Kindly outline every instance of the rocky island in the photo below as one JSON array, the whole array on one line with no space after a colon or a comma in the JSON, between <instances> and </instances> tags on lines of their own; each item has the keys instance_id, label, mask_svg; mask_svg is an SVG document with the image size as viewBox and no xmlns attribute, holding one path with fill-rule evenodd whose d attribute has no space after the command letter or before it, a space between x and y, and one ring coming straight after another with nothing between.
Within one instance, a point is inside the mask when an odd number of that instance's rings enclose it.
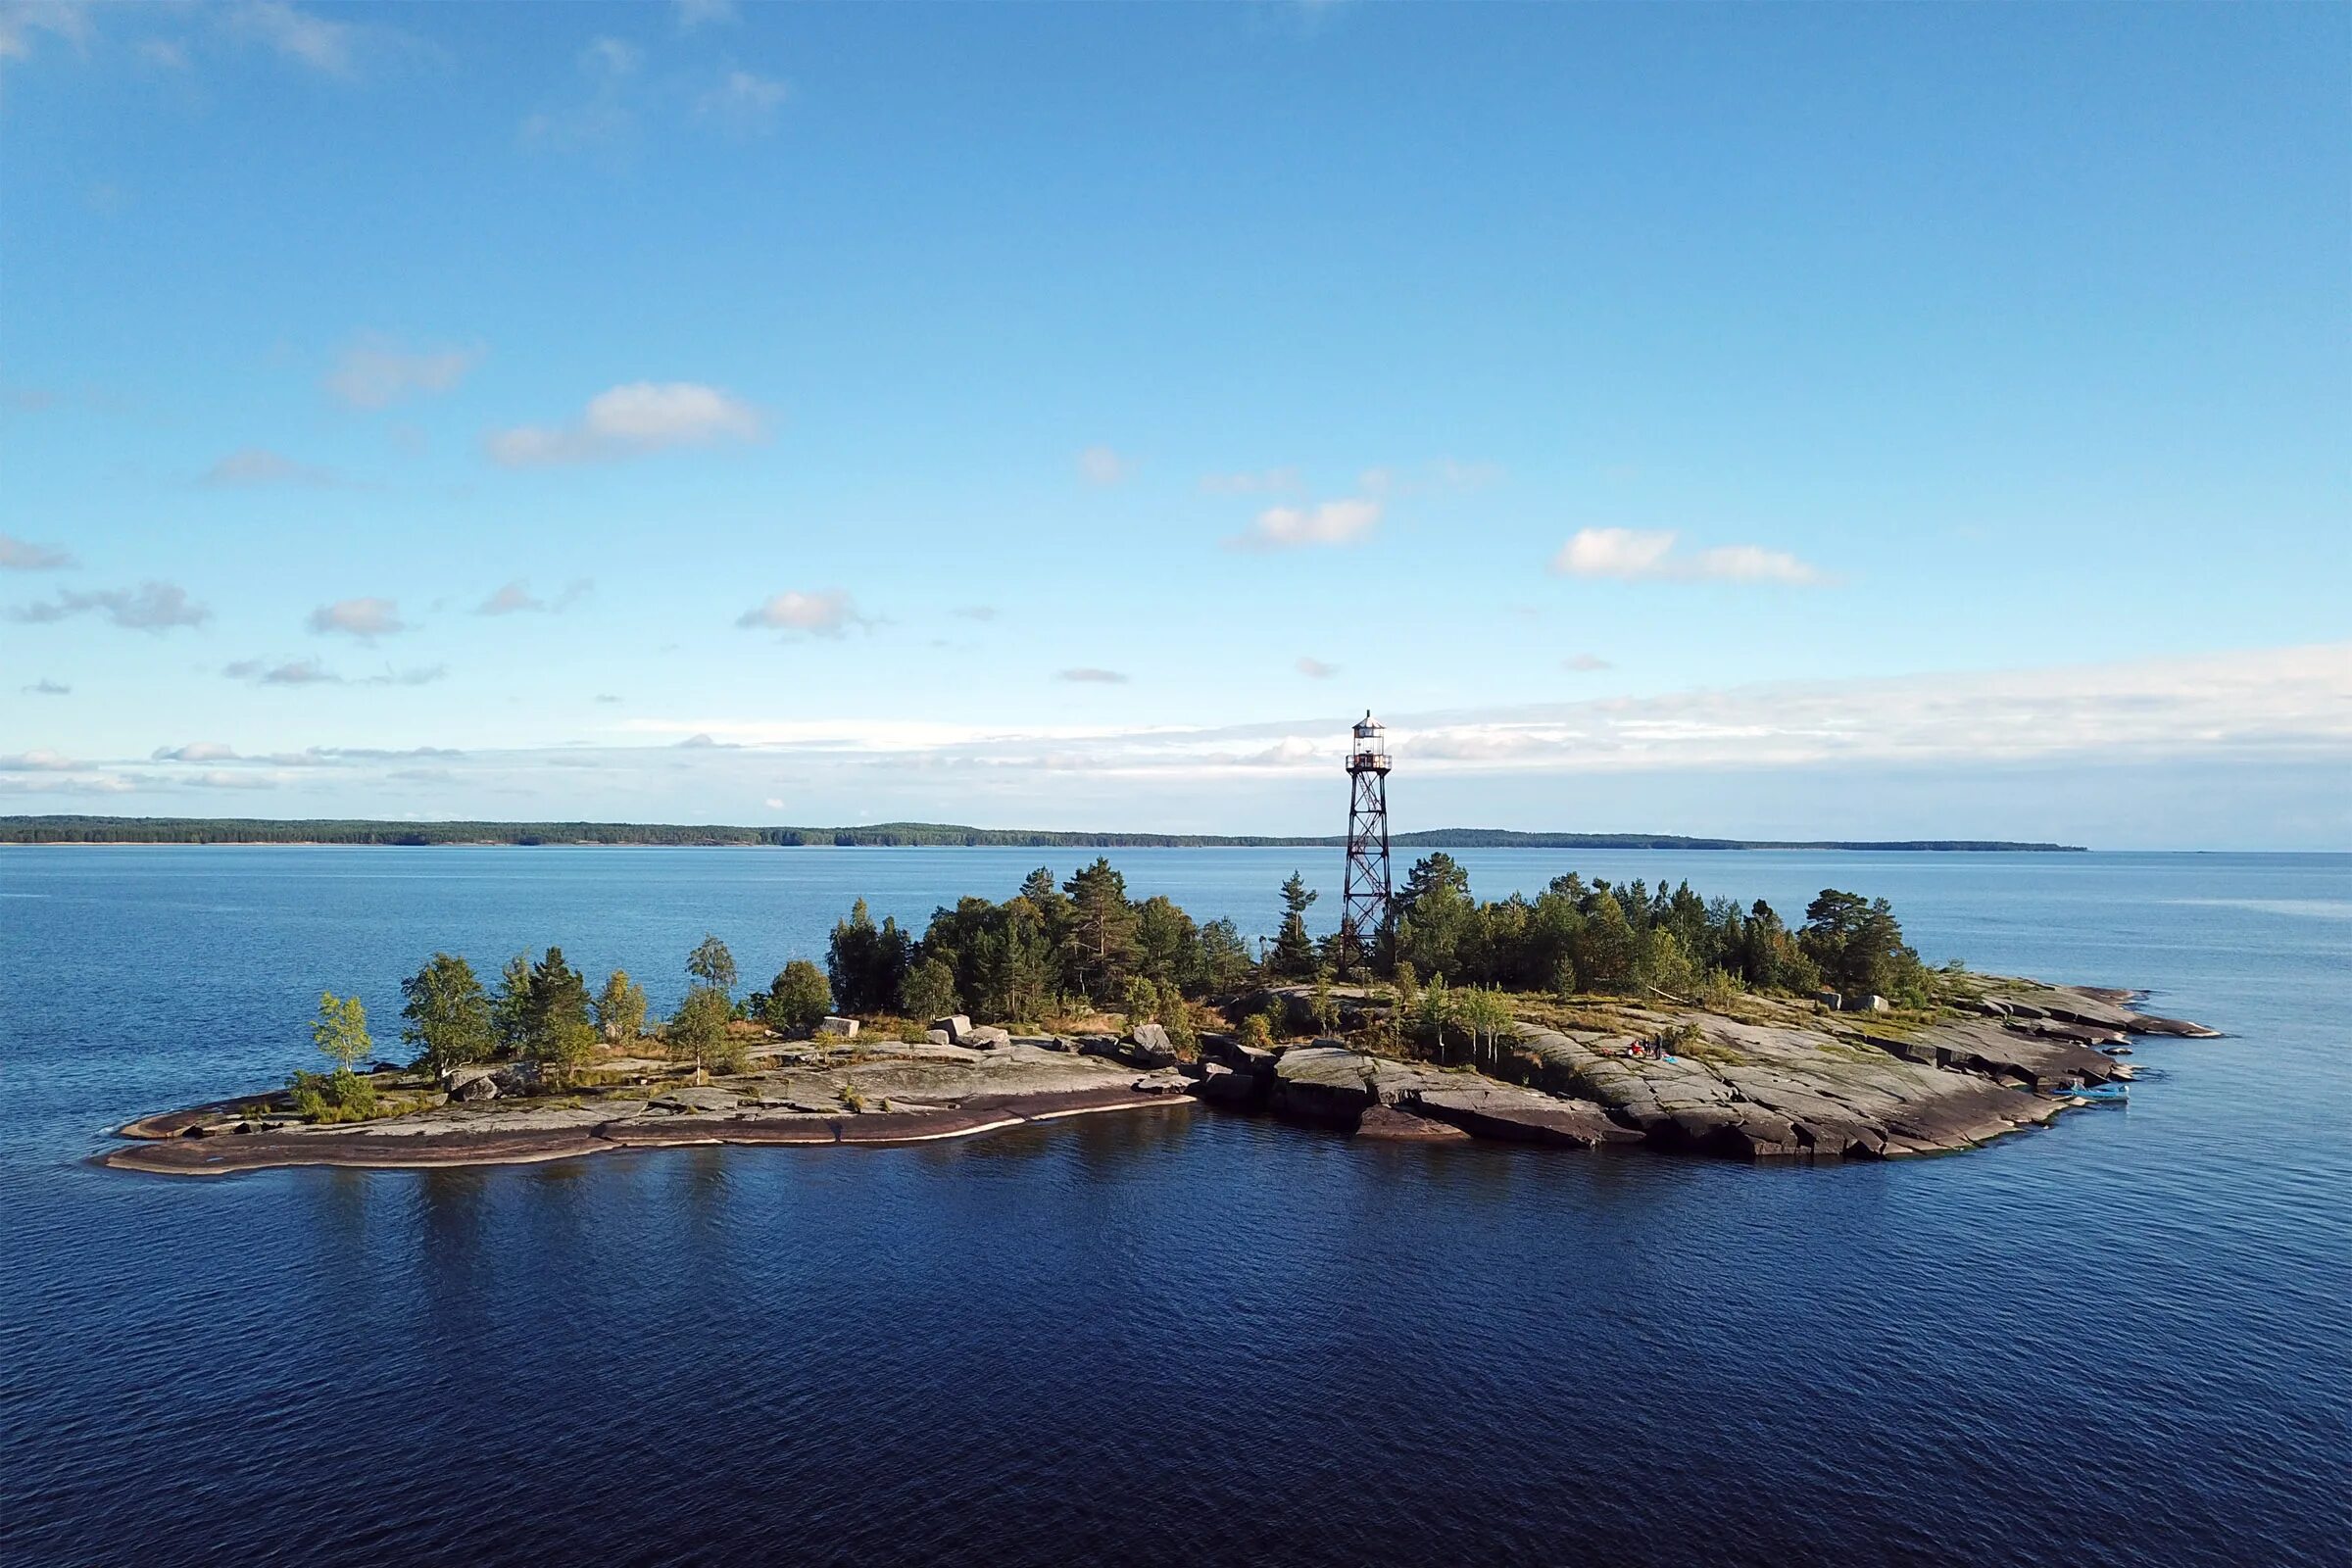
<instances>
[{"instance_id":1,"label":"rocky island","mask_svg":"<svg viewBox=\"0 0 2352 1568\"><path fill-rule=\"evenodd\" d=\"M1041 868L1007 901L967 898L935 912L920 939L858 905L834 928L824 963L793 959L766 990L739 997L733 954L713 935L688 956L690 987L670 1018L648 1027L645 990L616 970L595 996L559 948L510 960L491 991L463 957L438 953L401 986L410 1064L376 1061L360 999L323 995L312 1039L337 1069L294 1073L285 1088L134 1119L102 1160L121 1169L207 1175L284 1165L392 1166L527 1162L682 1145L878 1146L960 1137L1090 1113L1208 1107L1283 1118L1368 1139L1648 1149L1753 1159L1881 1158L1957 1151L2127 1092L2132 1036L2211 1037L2211 1029L2137 1011L2131 994L1922 965L1886 902L1826 889L1792 930L1768 906L1563 875L1536 898L1475 903L1463 870L1441 852L1416 863L1372 978L1343 985L1303 918L1316 896L1292 876L1279 933L1254 954L1229 920L1197 923L1164 897L1130 901L1122 876L1101 858L1060 884Z\"/></svg>"}]
</instances>

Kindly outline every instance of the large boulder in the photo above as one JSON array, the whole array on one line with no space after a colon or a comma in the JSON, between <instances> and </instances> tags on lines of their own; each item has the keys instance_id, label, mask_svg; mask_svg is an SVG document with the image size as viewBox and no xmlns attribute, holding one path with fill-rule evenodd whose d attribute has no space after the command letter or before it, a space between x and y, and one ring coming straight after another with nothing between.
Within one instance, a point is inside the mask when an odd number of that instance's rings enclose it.
<instances>
[{"instance_id":1,"label":"large boulder","mask_svg":"<svg viewBox=\"0 0 2352 1568\"><path fill-rule=\"evenodd\" d=\"M1134 1026L1118 1054L1119 1057L1135 1065L1155 1069L1172 1066L1178 1060L1178 1054L1163 1026L1156 1023L1145 1023Z\"/></svg>"},{"instance_id":2,"label":"large boulder","mask_svg":"<svg viewBox=\"0 0 2352 1568\"><path fill-rule=\"evenodd\" d=\"M985 1051L1008 1049L1013 1041L1009 1032L1002 1027L985 1025L971 1028L960 1043L971 1049Z\"/></svg>"},{"instance_id":3,"label":"large boulder","mask_svg":"<svg viewBox=\"0 0 2352 1568\"><path fill-rule=\"evenodd\" d=\"M1278 1111L1303 1119L1352 1127L1379 1098L1377 1069L1371 1059L1344 1048L1316 1045L1287 1050L1276 1063L1272 1102Z\"/></svg>"},{"instance_id":4,"label":"large boulder","mask_svg":"<svg viewBox=\"0 0 2352 1568\"><path fill-rule=\"evenodd\" d=\"M968 1015L956 1014L932 1020L930 1026L932 1030L945 1032L949 1038L947 1043L959 1046L964 1044L973 1027L972 1022Z\"/></svg>"},{"instance_id":5,"label":"large boulder","mask_svg":"<svg viewBox=\"0 0 2352 1568\"><path fill-rule=\"evenodd\" d=\"M859 1020L848 1016L828 1015L816 1026L816 1034L822 1037L853 1039L858 1036L860 1026Z\"/></svg>"},{"instance_id":6,"label":"large boulder","mask_svg":"<svg viewBox=\"0 0 2352 1568\"><path fill-rule=\"evenodd\" d=\"M1475 1084L1462 1087L1423 1089L1416 1098L1416 1108L1480 1138L1589 1149L1602 1145L1642 1142L1642 1132L1613 1121L1601 1105L1503 1086Z\"/></svg>"},{"instance_id":7,"label":"large boulder","mask_svg":"<svg viewBox=\"0 0 2352 1568\"><path fill-rule=\"evenodd\" d=\"M1381 1141L1426 1143L1468 1142L1470 1135L1457 1126L1392 1106L1375 1104L1362 1113L1354 1131L1355 1138Z\"/></svg>"},{"instance_id":8,"label":"large boulder","mask_svg":"<svg viewBox=\"0 0 2352 1568\"><path fill-rule=\"evenodd\" d=\"M448 1068L443 1075L443 1082L450 1102L486 1102L497 1099L501 1093L495 1069L481 1066Z\"/></svg>"}]
</instances>

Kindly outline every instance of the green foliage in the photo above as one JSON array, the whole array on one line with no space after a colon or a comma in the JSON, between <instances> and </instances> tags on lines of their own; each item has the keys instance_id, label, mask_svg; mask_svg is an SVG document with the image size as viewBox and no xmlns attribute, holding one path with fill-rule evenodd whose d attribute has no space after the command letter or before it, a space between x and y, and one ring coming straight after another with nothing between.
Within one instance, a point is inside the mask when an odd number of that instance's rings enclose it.
<instances>
[{"instance_id":1,"label":"green foliage","mask_svg":"<svg viewBox=\"0 0 2352 1568\"><path fill-rule=\"evenodd\" d=\"M827 974L834 1004L845 1014L875 1014L889 1011L896 1004L908 964L910 943L892 917L876 925L863 899L857 900L849 916L835 925L828 946Z\"/></svg>"},{"instance_id":2,"label":"green foliage","mask_svg":"<svg viewBox=\"0 0 2352 1568\"><path fill-rule=\"evenodd\" d=\"M318 1016L312 1027L312 1035L316 1048L336 1064L338 1070L347 1074L359 1064L369 1059L374 1048L368 1032L364 1005L357 997L339 998L330 993L321 993Z\"/></svg>"},{"instance_id":3,"label":"green foliage","mask_svg":"<svg viewBox=\"0 0 2352 1568\"><path fill-rule=\"evenodd\" d=\"M378 1113L377 1094L371 1080L341 1067L330 1073L313 1073L297 1070L288 1079L289 1096L295 1112L310 1122L332 1124L369 1119Z\"/></svg>"},{"instance_id":4,"label":"green foliage","mask_svg":"<svg viewBox=\"0 0 2352 1568\"><path fill-rule=\"evenodd\" d=\"M1062 943L1065 977L1074 992L1102 1004L1120 995L1137 959L1138 910L1127 901L1124 876L1100 856L1093 864L1078 871L1062 887L1069 900L1069 926Z\"/></svg>"},{"instance_id":5,"label":"green foliage","mask_svg":"<svg viewBox=\"0 0 2352 1568\"><path fill-rule=\"evenodd\" d=\"M518 1055L524 1051L528 1035L530 1008L531 966L526 956L516 955L503 967L499 989L490 1003L492 1032L497 1052L504 1055Z\"/></svg>"},{"instance_id":6,"label":"green foliage","mask_svg":"<svg viewBox=\"0 0 2352 1568\"><path fill-rule=\"evenodd\" d=\"M1275 977L1287 980L1303 980L1314 974L1317 966L1317 952L1304 924L1304 913L1320 895L1306 887L1300 874L1295 871L1282 887L1284 913L1268 962L1268 968Z\"/></svg>"},{"instance_id":7,"label":"green foliage","mask_svg":"<svg viewBox=\"0 0 2352 1568\"><path fill-rule=\"evenodd\" d=\"M1154 1020L1159 1008L1159 990L1152 980L1140 973L1128 977L1123 988L1121 1010L1130 1028Z\"/></svg>"},{"instance_id":8,"label":"green foliage","mask_svg":"<svg viewBox=\"0 0 2352 1568\"><path fill-rule=\"evenodd\" d=\"M489 999L466 958L437 952L416 974L403 980L403 1041L417 1050L416 1065L437 1074L449 1068L486 1059L494 1047Z\"/></svg>"},{"instance_id":9,"label":"green foliage","mask_svg":"<svg viewBox=\"0 0 2352 1568\"><path fill-rule=\"evenodd\" d=\"M927 957L906 972L906 978L899 985L899 1006L919 1027L927 1027L932 1019L948 1017L956 1010L956 973L943 959Z\"/></svg>"},{"instance_id":10,"label":"green foliage","mask_svg":"<svg viewBox=\"0 0 2352 1568\"><path fill-rule=\"evenodd\" d=\"M685 965L689 975L702 985L730 997L737 982L738 974L735 959L726 945L713 934L708 934L689 956Z\"/></svg>"},{"instance_id":11,"label":"green foliage","mask_svg":"<svg viewBox=\"0 0 2352 1568\"><path fill-rule=\"evenodd\" d=\"M1901 928L1886 899L1866 900L1854 893L1826 888L1808 906L1799 944L1826 983L1845 993L1876 993L1908 1001L1926 1001L1926 975L1916 953L1903 943Z\"/></svg>"},{"instance_id":12,"label":"green foliage","mask_svg":"<svg viewBox=\"0 0 2352 1568\"><path fill-rule=\"evenodd\" d=\"M837 1091L837 1097L844 1109L851 1113L861 1113L865 1107L864 1098L855 1083L845 1080L840 1085Z\"/></svg>"},{"instance_id":13,"label":"green foliage","mask_svg":"<svg viewBox=\"0 0 2352 1568\"><path fill-rule=\"evenodd\" d=\"M1164 985L1159 988L1155 1013L1180 1056L1189 1059L1197 1059L1200 1044L1200 1033L1191 1007L1178 988L1172 985Z\"/></svg>"},{"instance_id":14,"label":"green foliage","mask_svg":"<svg viewBox=\"0 0 2352 1568\"><path fill-rule=\"evenodd\" d=\"M1318 1028L1326 1034L1336 1031L1339 1023L1339 1008L1333 992L1331 970L1327 967L1320 967L1315 970L1310 1000L1310 1008Z\"/></svg>"},{"instance_id":15,"label":"green foliage","mask_svg":"<svg viewBox=\"0 0 2352 1568\"><path fill-rule=\"evenodd\" d=\"M617 969L612 973L594 1004L598 1029L607 1043L619 1048L634 1042L643 1032L648 1010L648 1000L645 991L623 971Z\"/></svg>"},{"instance_id":16,"label":"green foliage","mask_svg":"<svg viewBox=\"0 0 2352 1568\"><path fill-rule=\"evenodd\" d=\"M1446 1029L1457 1022L1459 1007L1458 999L1446 983L1443 974L1434 974L1420 990L1412 1015L1414 1027L1431 1040L1442 1063L1446 1058Z\"/></svg>"},{"instance_id":17,"label":"green foliage","mask_svg":"<svg viewBox=\"0 0 2352 1568\"><path fill-rule=\"evenodd\" d=\"M691 988L665 1029L664 1039L672 1058L693 1061L699 1083L707 1065L725 1059L730 1040L727 1027L732 1017L732 1007L725 994L709 985Z\"/></svg>"},{"instance_id":18,"label":"green foliage","mask_svg":"<svg viewBox=\"0 0 2352 1568\"><path fill-rule=\"evenodd\" d=\"M830 1012L832 1004L830 986L825 972L808 959L793 959L779 972L760 1001L760 1017L768 1026L780 1032L799 1029L813 1029Z\"/></svg>"},{"instance_id":19,"label":"green foliage","mask_svg":"<svg viewBox=\"0 0 2352 1568\"><path fill-rule=\"evenodd\" d=\"M1698 989L1700 975L1673 930L1661 927L1653 932L1644 960L1647 983L1655 990L1677 998L1688 998Z\"/></svg>"},{"instance_id":20,"label":"green foliage","mask_svg":"<svg viewBox=\"0 0 2352 1568\"><path fill-rule=\"evenodd\" d=\"M560 1082L588 1058L598 1039L584 976L566 962L560 948L551 946L529 972L528 1004L523 1013L523 1054L538 1064L549 1078Z\"/></svg>"},{"instance_id":21,"label":"green foliage","mask_svg":"<svg viewBox=\"0 0 2352 1568\"><path fill-rule=\"evenodd\" d=\"M1457 1022L1470 1034L1474 1050L1490 1064L1499 1064L1501 1039L1512 1029L1513 1015L1506 1000L1501 993L1490 987L1469 987L1455 993L1455 1013Z\"/></svg>"},{"instance_id":22,"label":"green foliage","mask_svg":"<svg viewBox=\"0 0 2352 1568\"><path fill-rule=\"evenodd\" d=\"M1275 1037L1267 1018L1261 1013L1252 1013L1243 1019L1239 1031L1240 1042L1245 1047L1263 1051L1272 1049Z\"/></svg>"}]
</instances>

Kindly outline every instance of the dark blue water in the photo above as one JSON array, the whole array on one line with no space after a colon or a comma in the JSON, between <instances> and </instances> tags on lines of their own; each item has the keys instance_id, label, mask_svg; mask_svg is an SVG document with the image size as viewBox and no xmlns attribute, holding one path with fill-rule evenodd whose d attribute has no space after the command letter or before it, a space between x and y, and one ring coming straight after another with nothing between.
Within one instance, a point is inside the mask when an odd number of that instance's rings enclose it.
<instances>
[{"instance_id":1,"label":"dark blue water","mask_svg":"<svg viewBox=\"0 0 2352 1568\"><path fill-rule=\"evenodd\" d=\"M483 966L553 940L592 975L624 964L671 1003L685 953L708 928L730 940L749 979L808 954L855 893L911 921L960 892L1007 893L1040 852L232 849L15 850L0 866L0 1561L15 1563L718 1561L1128 1562L2344 1563L2352 1534L2352 858L1463 854L1487 897L1575 868L1800 906L1825 883L1892 897L1925 956L2059 979L2150 986L2158 1005L2232 1031L2226 1042L2144 1042L2132 1103L1950 1159L1811 1170L1502 1150L1376 1148L1197 1109L1087 1119L972 1142L892 1151L663 1151L474 1171L281 1171L196 1182L91 1169L105 1128L138 1111L271 1083L305 1059L316 992L358 988L388 1042L401 974L438 946ZM1265 930L1296 851L1126 853L1131 888Z\"/></svg>"}]
</instances>

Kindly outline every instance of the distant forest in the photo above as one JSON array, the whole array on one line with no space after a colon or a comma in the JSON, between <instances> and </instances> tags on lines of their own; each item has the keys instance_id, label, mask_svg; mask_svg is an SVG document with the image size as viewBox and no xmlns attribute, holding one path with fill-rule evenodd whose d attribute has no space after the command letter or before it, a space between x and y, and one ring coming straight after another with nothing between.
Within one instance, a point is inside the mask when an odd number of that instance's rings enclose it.
<instances>
[{"instance_id":1,"label":"distant forest","mask_svg":"<svg viewBox=\"0 0 2352 1568\"><path fill-rule=\"evenodd\" d=\"M996 829L907 821L837 828L571 822L314 820L48 815L0 817L0 844L318 844L411 846L461 845L568 845L1123 848L1342 847L1342 836L1254 836ZM1497 829L1443 828L1396 835L1391 842L1398 849L1525 848L1529 849L1790 850L1946 852L2079 852L2081 847L2042 843L1954 840L1866 841L1760 841L1645 834L1529 832Z\"/></svg>"}]
</instances>

